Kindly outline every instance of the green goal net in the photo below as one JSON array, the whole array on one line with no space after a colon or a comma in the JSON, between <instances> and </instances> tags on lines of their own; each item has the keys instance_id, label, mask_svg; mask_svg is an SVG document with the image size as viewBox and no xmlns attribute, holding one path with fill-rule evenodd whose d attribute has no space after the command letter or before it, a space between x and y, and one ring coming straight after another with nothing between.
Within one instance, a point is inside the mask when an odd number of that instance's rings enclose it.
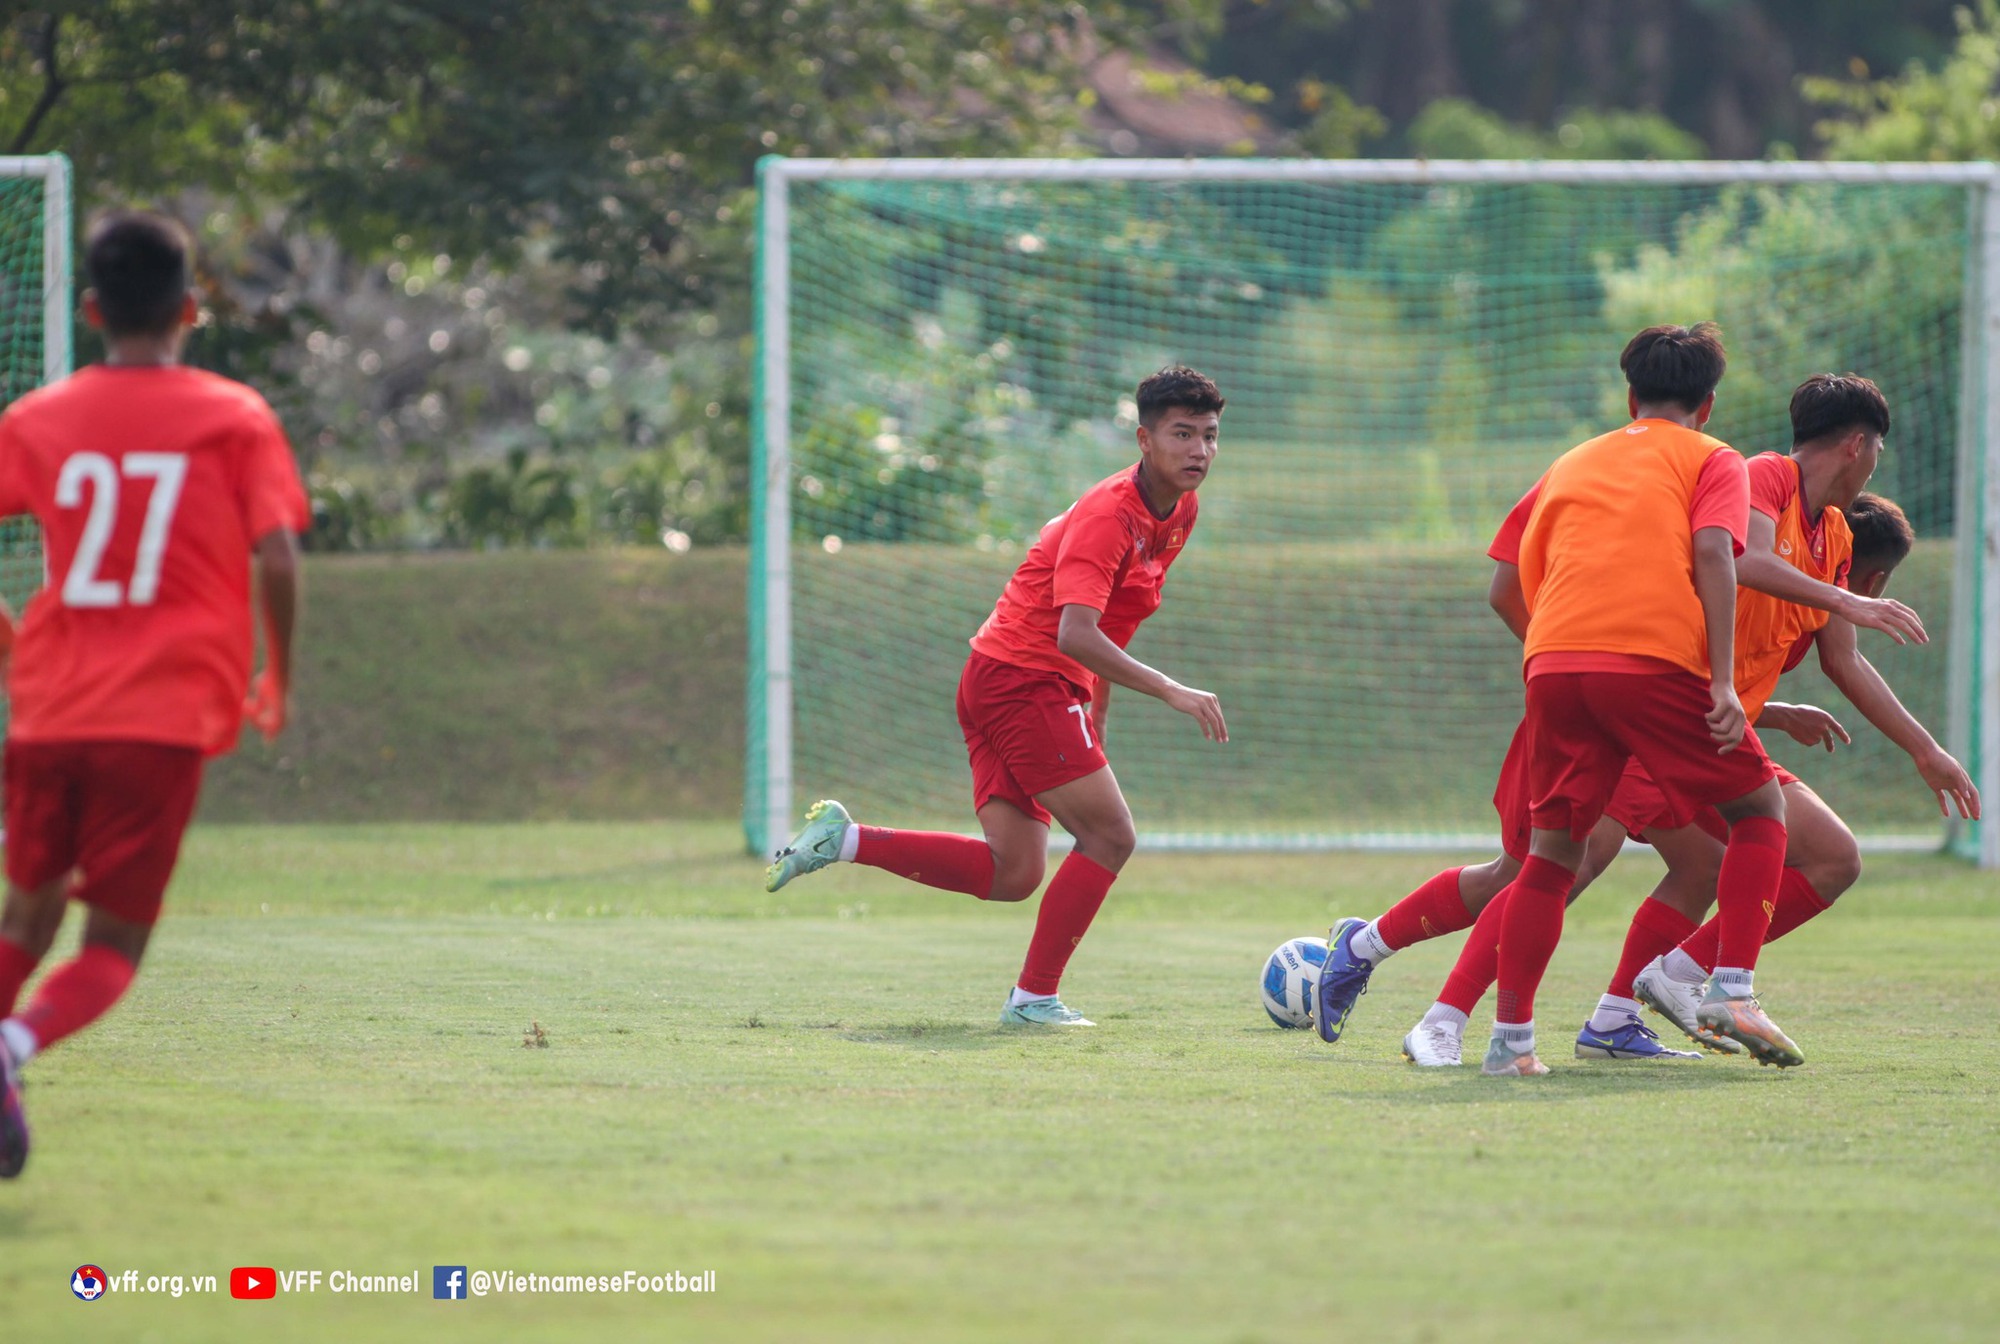
<instances>
[{"instance_id":1,"label":"green goal net","mask_svg":"<svg viewBox=\"0 0 2000 1344\"><path fill-rule=\"evenodd\" d=\"M1895 424L1873 488L1903 504L1922 538L1890 590L1923 612L1934 642L1905 649L1864 631L1864 650L1998 800L1992 746L1991 585L1977 543L1991 513L1986 365L1988 168L1692 164L765 162L759 262L760 377L746 829L752 847L770 850L813 797L838 796L870 823L972 829L968 773L953 706L967 643L1040 526L1092 483L1134 460L1132 389L1161 365L1185 361L1215 376L1230 401L1198 528L1133 654L1222 698L1233 741L1219 748L1159 702L1115 694L1106 746L1147 844L1192 846L1384 846L1490 841L1494 776L1522 707L1518 647L1486 606L1486 543L1505 512L1557 454L1625 418L1619 350L1644 325L1718 319L1731 356L1711 430L1747 453L1787 449L1789 390L1818 370L1867 373L1890 397ZM1833 759L1770 743L1874 843L1939 844L1938 809L1901 752L1866 726L1809 664L1778 695L1832 708L1857 739Z\"/></svg>"},{"instance_id":2,"label":"green goal net","mask_svg":"<svg viewBox=\"0 0 2000 1344\"><path fill-rule=\"evenodd\" d=\"M69 167L62 156L0 157L0 409L27 392L69 373L71 313ZM0 596L17 615L43 581L39 531L26 519L0 521ZM4 727L4 702L0 702L0 727Z\"/></svg>"}]
</instances>

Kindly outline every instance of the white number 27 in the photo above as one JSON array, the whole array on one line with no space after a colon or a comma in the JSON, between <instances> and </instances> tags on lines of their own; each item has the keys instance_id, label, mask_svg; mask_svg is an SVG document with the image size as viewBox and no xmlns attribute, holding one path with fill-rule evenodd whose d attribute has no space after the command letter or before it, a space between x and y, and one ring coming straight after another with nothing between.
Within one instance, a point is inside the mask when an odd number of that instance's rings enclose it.
<instances>
[{"instance_id":1,"label":"white number 27","mask_svg":"<svg viewBox=\"0 0 2000 1344\"><path fill-rule=\"evenodd\" d=\"M147 506L130 582L122 591L117 581L100 578L98 573L117 521L121 480L121 468L105 455L81 451L64 461L57 480L55 502L59 508L72 509L84 506L84 486L90 486L89 512L61 592L63 604L73 608L113 608L125 603L145 607L155 602L171 525L189 465L185 454L131 453L123 458L122 477L151 480L154 484Z\"/></svg>"}]
</instances>

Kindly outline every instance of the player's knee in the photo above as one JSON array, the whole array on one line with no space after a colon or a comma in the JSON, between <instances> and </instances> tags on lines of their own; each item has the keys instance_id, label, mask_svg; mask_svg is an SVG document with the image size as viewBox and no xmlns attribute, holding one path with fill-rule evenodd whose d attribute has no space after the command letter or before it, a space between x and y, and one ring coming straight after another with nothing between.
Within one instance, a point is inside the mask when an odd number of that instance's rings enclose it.
<instances>
[{"instance_id":1,"label":"player's knee","mask_svg":"<svg viewBox=\"0 0 2000 1344\"><path fill-rule=\"evenodd\" d=\"M1855 884L1862 873L1863 863L1858 844L1852 834L1842 829L1838 844L1830 846L1827 854L1818 857L1805 869L1807 877L1822 900L1831 902Z\"/></svg>"},{"instance_id":2,"label":"player's knee","mask_svg":"<svg viewBox=\"0 0 2000 1344\"><path fill-rule=\"evenodd\" d=\"M1006 863L999 862L997 857L992 886L986 899L993 902L1016 903L1026 900L1040 887L1045 869L1045 861L1039 856L1019 856Z\"/></svg>"},{"instance_id":3,"label":"player's knee","mask_svg":"<svg viewBox=\"0 0 2000 1344\"><path fill-rule=\"evenodd\" d=\"M1460 891L1469 913L1476 915L1519 875L1521 865L1517 860L1504 855L1485 864L1466 867L1460 873Z\"/></svg>"},{"instance_id":4,"label":"player's knee","mask_svg":"<svg viewBox=\"0 0 2000 1344\"><path fill-rule=\"evenodd\" d=\"M1101 866L1114 873L1120 870L1136 849L1136 832L1129 815L1092 828L1087 833L1077 836L1077 850Z\"/></svg>"}]
</instances>

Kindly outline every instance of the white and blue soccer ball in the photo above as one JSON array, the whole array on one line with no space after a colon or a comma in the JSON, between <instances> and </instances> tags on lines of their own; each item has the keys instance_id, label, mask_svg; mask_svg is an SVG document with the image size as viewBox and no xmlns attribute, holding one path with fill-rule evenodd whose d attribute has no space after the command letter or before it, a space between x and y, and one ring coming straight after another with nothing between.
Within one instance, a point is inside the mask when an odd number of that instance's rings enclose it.
<instances>
[{"instance_id":1,"label":"white and blue soccer ball","mask_svg":"<svg viewBox=\"0 0 2000 1344\"><path fill-rule=\"evenodd\" d=\"M1329 956L1328 941L1317 937L1297 937L1282 944L1269 956L1262 975L1260 988L1263 1005L1271 1020L1279 1027L1290 1029L1309 1028L1313 1023L1313 1010L1321 971Z\"/></svg>"}]
</instances>

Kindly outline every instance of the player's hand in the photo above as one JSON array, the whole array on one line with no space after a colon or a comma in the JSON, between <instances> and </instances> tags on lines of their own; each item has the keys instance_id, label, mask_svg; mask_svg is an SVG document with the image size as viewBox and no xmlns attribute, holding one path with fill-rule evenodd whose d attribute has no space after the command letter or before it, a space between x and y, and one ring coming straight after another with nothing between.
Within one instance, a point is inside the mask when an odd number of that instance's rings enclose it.
<instances>
[{"instance_id":1,"label":"player's hand","mask_svg":"<svg viewBox=\"0 0 2000 1344\"><path fill-rule=\"evenodd\" d=\"M268 667L254 679L244 706L244 720L259 732L267 742L275 740L283 730L288 720L288 687L274 669Z\"/></svg>"},{"instance_id":2,"label":"player's hand","mask_svg":"<svg viewBox=\"0 0 2000 1344\"><path fill-rule=\"evenodd\" d=\"M1172 708L1196 718L1206 739L1218 742L1228 742L1228 732L1218 698L1214 694L1173 683L1162 698Z\"/></svg>"},{"instance_id":3,"label":"player's hand","mask_svg":"<svg viewBox=\"0 0 2000 1344\"><path fill-rule=\"evenodd\" d=\"M1807 746L1823 746L1828 753L1836 750L1836 741L1851 745L1851 737L1835 717L1825 710L1809 705L1767 705L1759 721L1760 726L1766 723L1787 733L1796 741ZM1780 714L1772 714L1771 710L1782 710Z\"/></svg>"},{"instance_id":4,"label":"player's hand","mask_svg":"<svg viewBox=\"0 0 2000 1344\"><path fill-rule=\"evenodd\" d=\"M1867 597L1850 593L1839 614L1855 626L1876 629L1890 636L1897 644L1928 643L1928 636L1918 615L1914 610L1892 599Z\"/></svg>"},{"instance_id":5,"label":"player's hand","mask_svg":"<svg viewBox=\"0 0 2000 1344\"><path fill-rule=\"evenodd\" d=\"M1950 817L1952 804L1956 805L1960 817L1971 820L1979 820L1981 813L1980 797L1967 772L1953 757L1940 748L1929 754L1916 759L1917 769L1927 785L1937 797L1942 815Z\"/></svg>"},{"instance_id":6,"label":"player's hand","mask_svg":"<svg viewBox=\"0 0 2000 1344\"><path fill-rule=\"evenodd\" d=\"M1718 744L1718 754L1727 754L1740 745L1747 728L1747 720L1739 699L1732 687L1725 684L1711 684L1712 707L1705 717L1712 740Z\"/></svg>"}]
</instances>

